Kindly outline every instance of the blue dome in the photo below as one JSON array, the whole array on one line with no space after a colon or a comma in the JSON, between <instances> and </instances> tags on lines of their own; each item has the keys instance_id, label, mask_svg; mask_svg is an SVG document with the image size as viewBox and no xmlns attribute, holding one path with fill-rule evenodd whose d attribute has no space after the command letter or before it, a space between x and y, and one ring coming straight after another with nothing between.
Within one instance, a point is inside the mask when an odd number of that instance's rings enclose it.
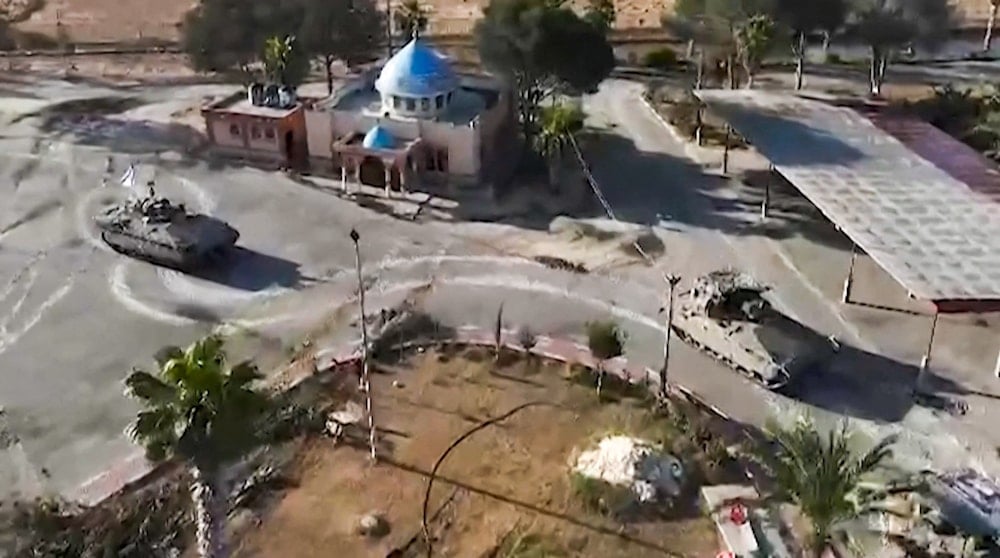
<instances>
[{"instance_id":1,"label":"blue dome","mask_svg":"<svg viewBox=\"0 0 1000 558\"><path fill-rule=\"evenodd\" d=\"M444 56L421 42L419 38L414 38L387 61L375 83L376 88L381 94L417 97L431 97L453 91L458 85L458 79Z\"/></svg>"},{"instance_id":2,"label":"blue dome","mask_svg":"<svg viewBox=\"0 0 1000 558\"><path fill-rule=\"evenodd\" d=\"M365 135L362 143L363 147L371 149L392 149L395 145L395 139L389 132L377 124L369 130Z\"/></svg>"}]
</instances>

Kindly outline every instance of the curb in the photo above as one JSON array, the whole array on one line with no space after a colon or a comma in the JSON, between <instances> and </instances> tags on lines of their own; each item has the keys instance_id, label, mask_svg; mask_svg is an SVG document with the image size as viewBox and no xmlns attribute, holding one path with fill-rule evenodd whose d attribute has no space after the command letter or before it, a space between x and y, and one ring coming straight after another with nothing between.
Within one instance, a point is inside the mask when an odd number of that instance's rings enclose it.
<instances>
[{"instance_id":1,"label":"curb","mask_svg":"<svg viewBox=\"0 0 1000 558\"><path fill-rule=\"evenodd\" d=\"M109 498L146 482L175 463L170 461L159 464L152 464L146 460L142 451L138 449L73 490L71 499L86 506L94 506ZM361 361L360 341L346 345L317 350L311 367L308 359L294 362L270 376L266 383L281 392L291 389L317 374L346 373ZM593 369L597 363L586 346L571 339L539 335L532 354L564 364L579 364ZM456 327L457 335L450 339L410 341L391 346L396 350L414 349L444 343L467 346L494 347L494 337L492 332L473 326ZM644 383L649 390L658 388L658 373L647 367L632 367L624 356L606 360L604 371L632 384ZM668 383L668 391L721 420L732 421L728 414L708 402L696 392L676 383ZM502 330L502 344L505 350L519 352L525 351L513 342L517 334L516 330Z\"/></svg>"},{"instance_id":2,"label":"curb","mask_svg":"<svg viewBox=\"0 0 1000 558\"><path fill-rule=\"evenodd\" d=\"M681 145L685 156L697 163L703 165L710 164L702 160L704 149L697 145L693 145L690 139L684 137L660 114L649 100L643 95L638 96L642 103L652 114L655 118L666 130L671 137Z\"/></svg>"}]
</instances>

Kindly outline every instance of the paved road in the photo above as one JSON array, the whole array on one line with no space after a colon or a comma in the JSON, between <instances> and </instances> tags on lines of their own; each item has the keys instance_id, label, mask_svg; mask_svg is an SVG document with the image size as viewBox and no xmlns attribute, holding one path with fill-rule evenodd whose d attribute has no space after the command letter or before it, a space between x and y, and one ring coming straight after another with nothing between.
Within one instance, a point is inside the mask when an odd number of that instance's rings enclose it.
<instances>
[{"instance_id":1,"label":"paved road","mask_svg":"<svg viewBox=\"0 0 1000 558\"><path fill-rule=\"evenodd\" d=\"M402 221L358 205L320 187L297 184L272 173L187 162L163 144L162 130L154 125L121 124L107 118L81 122L43 115L8 124L0 132L0 189L5 203L0 208L0 328L0 486L29 494L56 492L73 495L76 487L111 464L136 452L121 434L135 408L121 394L121 378L164 344L188 342L221 322L239 325L276 340L279 354L325 314L351 300L353 253L345 235L352 226L362 231L372 308L393 304L422 284L434 282L423 303L446 324L491 326L501 302L508 327L529 324L541 333L579 335L585 321L614 315L629 333L627 348L630 358L656 368L662 355L661 303L663 270L679 271L687 277L728 264L746 266L776 285L783 307L815 328L851 339L850 332L798 278L772 264L765 247L733 233L751 216L731 203L722 187L682 158L681 149L638 101L638 85L613 80L586 102L595 122L607 126L608 135L593 163L612 204L625 220L652 226L667 247L657 269L627 269L617 276L564 274L489 250L490 243L522 232L513 226L489 224ZM99 247L87 219L104 201L122 193L117 188L99 189L108 154L113 154L117 175L128 159L137 158L144 177L156 171L158 190L228 220L241 230L243 251L231 273L199 280L128 261ZM860 392L838 393L835 402L811 393L806 404L765 392L679 342L672 347L672 375L740 420L761 425L770 415L791 416L810 411L828 425L840 415L828 410ZM969 458L964 446L948 435L948 419L909 409L903 421L856 420L855 424L876 436L897 431L908 435L901 450L910 466L963 464ZM39 109L39 96L54 100L91 95L123 95L121 91L90 89L63 83L45 83L41 87L0 98L0 117ZM128 90L148 120L211 92L210 88ZM350 328L339 328L331 337L343 340L357 336Z\"/></svg>"}]
</instances>

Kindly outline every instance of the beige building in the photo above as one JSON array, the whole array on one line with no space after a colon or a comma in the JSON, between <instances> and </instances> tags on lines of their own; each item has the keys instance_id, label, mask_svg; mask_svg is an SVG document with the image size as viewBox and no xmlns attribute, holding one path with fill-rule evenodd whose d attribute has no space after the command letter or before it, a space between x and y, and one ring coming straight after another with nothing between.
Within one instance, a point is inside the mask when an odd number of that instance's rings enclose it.
<instances>
[{"instance_id":1,"label":"beige building","mask_svg":"<svg viewBox=\"0 0 1000 558\"><path fill-rule=\"evenodd\" d=\"M332 172L341 176L345 182L349 180L380 187L418 188L421 183L473 184L490 182L513 141L516 128L509 94L494 79L483 76L461 76L454 72L448 59L415 37L377 70L357 77L328 98L306 102L304 114L310 167L316 172Z\"/></svg>"}]
</instances>

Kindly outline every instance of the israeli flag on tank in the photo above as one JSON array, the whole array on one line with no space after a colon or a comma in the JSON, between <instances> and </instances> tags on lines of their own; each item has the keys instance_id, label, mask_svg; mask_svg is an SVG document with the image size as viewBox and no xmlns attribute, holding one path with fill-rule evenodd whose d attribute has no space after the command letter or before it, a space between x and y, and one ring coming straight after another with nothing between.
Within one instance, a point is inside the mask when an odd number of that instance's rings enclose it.
<instances>
[{"instance_id":1,"label":"israeli flag on tank","mask_svg":"<svg viewBox=\"0 0 1000 558\"><path fill-rule=\"evenodd\" d=\"M136 172L134 163L131 163L123 174L120 180L121 185L128 188L135 188Z\"/></svg>"}]
</instances>

